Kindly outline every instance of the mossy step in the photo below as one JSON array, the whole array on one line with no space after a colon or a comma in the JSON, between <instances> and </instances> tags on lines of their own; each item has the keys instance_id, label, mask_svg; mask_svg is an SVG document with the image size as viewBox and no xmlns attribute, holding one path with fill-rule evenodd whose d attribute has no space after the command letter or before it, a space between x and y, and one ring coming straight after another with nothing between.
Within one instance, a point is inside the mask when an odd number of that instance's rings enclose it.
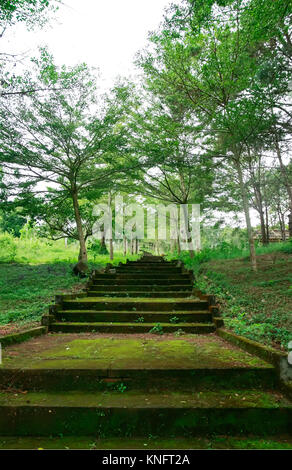
<instances>
[{"instance_id":1,"label":"mossy step","mask_svg":"<svg viewBox=\"0 0 292 470\"><path fill-rule=\"evenodd\" d=\"M96 310L116 310L118 309L132 311L171 311L169 312L192 310L208 310L209 306L208 302L204 300L194 299L186 299L160 298L161 299L153 298L149 299L141 298L119 298L97 297L85 297L80 299L64 300L62 305L64 310L88 310L93 308Z\"/></svg>"},{"instance_id":2,"label":"mossy step","mask_svg":"<svg viewBox=\"0 0 292 470\"><path fill-rule=\"evenodd\" d=\"M26 394L0 393L0 435L15 436L84 435L94 435L98 437L149 436L149 434L160 436L174 436L178 437L216 433L231 433L242 432L260 435L288 434L291 430L292 404L279 395L271 392L229 390L215 392L179 393L172 392L155 394L134 392L85 393L77 392L55 393L36 393L30 392Z\"/></svg>"},{"instance_id":3,"label":"mossy step","mask_svg":"<svg viewBox=\"0 0 292 470\"><path fill-rule=\"evenodd\" d=\"M137 286L136 284L130 285L123 285L115 284L105 285L101 283L97 284L95 283L90 289L98 292L105 291L103 292L112 291L137 291L139 287L140 291L146 292L148 291L152 293L158 291L162 292L177 291L192 290L192 283L185 284L163 285L144 284Z\"/></svg>"},{"instance_id":4,"label":"mossy step","mask_svg":"<svg viewBox=\"0 0 292 470\"><path fill-rule=\"evenodd\" d=\"M114 288L110 291L97 291L94 286L88 290L88 296L99 297L129 297L149 297L162 298L166 298L173 297L171 298L190 297L192 294L192 289L187 290L171 291L163 292L156 290L155 292L139 290L140 291L128 291L126 288L122 291L115 291Z\"/></svg>"},{"instance_id":5,"label":"mossy step","mask_svg":"<svg viewBox=\"0 0 292 470\"><path fill-rule=\"evenodd\" d=\"M44 389L55 388L59 390L74 388L94 389L100 387L99 379L105 378L135 381L135 386L150 389L156 380L155 388L159 385L160 389L181 389L185 387L211 387L211 389L221 387L253 388L257 386L273 387L276 379L276 369L266 362L234 346L228 344L215 335L185 335L178 337L168 334L162 336L148 334L124 336L108 336L95 333L71 334L51 334L20 344L8 347L5 351L0 369L0 382L2 386L27 390L35 387Z\"/></svg>"},{"instance_id":6,"label":"mossy step","mask_svg":"<svg viewBox=\"0 0 292 470\"><path fill-rule=\"evenodd\" d=\"M94 275L94 279L101 279L105 278L110 279L146 279L144 280L151 279L168 279L175 280L180 279L187 280L191 279L189 274L182 274L162 273L154 272L136 273L118 272L113 273L102 273Z\"/></svg>"},{"instance_id":7,"label":"mossy step","mask_svg":"<svg viewBox=\"0 0 292 470\"><path fill-rule=\"evenodd\" d=\"M56 315L57 320L73 322L139 322L156 323L158 322L171 323L175 324L179 322L193 322L197 323L212 322L212 317L211 313L205 311L183 312L177 312L174 314L167 312L163 312L159 313L155 312L139 312L139 313L123 311L109 311L97 312L93 310L60 310Z\"/></svg>"},{"instance_id":8,"label":"mossy step","mask_svg":"<svg viewBox=\"0 0 292 470\"><path fill-rule=\"evenodd\" d=\"M205 449L220 450L224 449L261 450L292 450L292 436L268 436L264 438L261 436L251 436L247 437L239 436L215 435L211 437L177 438L159 438L155 437L135 438L130 438L95 439L91 436L81 436L75 437L71 436L43 437L4 437L0 438L0 450L16 450L20 449L31 450L115 450L126 449L133 450L156 450L183 449L190 450Z\"/></svg>"},{"instance_id":9,"label":"mossy step","mask_svg":"<svg viewBox=\"0 0 292 470\"><path fill-rule=\"evenodd\" d=\"M70 364L63 360L48 361L42 364L44 368L38 369L8 369L0 370L1 385L4 390L9 389L41 391L58 391L63 392L67 390L103 391L116 390L142 390L146 392L160 391L164 393L172 391L191 392L198 392L204 390L214 391L220 389L224 390L233 387L242 390L249 389L266 390L273 390L276 384L276 374L274 369L254 367L247 368L239 367L213 369L209 368L186 369L162 368L134 368L124 369L120 368L104 369L99 369L97 364L92 360L84 361L73 359Z\"/></svg>"},{"instance_id":10,"label":"mossy step","mask_svg":"<svg viewBox=\"0 0 292 470\"><path fill-rule=\"evenodd\" d=\"M50 331L53 332L73 333L86 332L113 333L123 333L127 334L132 333L148 333L152 328L157 327L157 323L126 323L128 322L121 323L89 322L55 322L50 325ZM216 329L214 323L179 323L175 324L167 323L160 323L160 327L167 333L174 333L180 330L183 332L193 334L200 334L213 333ZM157 334L161 331L158 329Z\"/></svg>"},{"instance_id":11,"label":"mossy step","mask_svg":"<svg viewBox=\"0 0 292 470\"><path fill-rule=\"evenodd\" d=\"M148 284L146 285L152 286L169 285L173 286L182 285L190 285L191 283L190 279L181 278L177 279L170 279L154 278L150 277L146 279L138 279L133 276L129 279L124 278L120 277L118 280L113 274L111 277L104 275L104 278L102 274L100 277L92 280L94 285L113 285L117 284L126 286L131 285L138 286Z\"/></svg>"},{"instance_id":12,"label":"mossy step","mask_svg":"<svg viewBox=\"0 0 292 470\"><path fill-rule=\"evenodd\" d=\"M180 275L178 274L183 274L181 268L173 268L175 267L167 268L161 267L153 269L154 268L144 268L133 266L131 267L120 267L116 268L116 272L119 273L137 274L154 273L152 272L170 274L175 274Z\"/></svg>"}]
</instances>

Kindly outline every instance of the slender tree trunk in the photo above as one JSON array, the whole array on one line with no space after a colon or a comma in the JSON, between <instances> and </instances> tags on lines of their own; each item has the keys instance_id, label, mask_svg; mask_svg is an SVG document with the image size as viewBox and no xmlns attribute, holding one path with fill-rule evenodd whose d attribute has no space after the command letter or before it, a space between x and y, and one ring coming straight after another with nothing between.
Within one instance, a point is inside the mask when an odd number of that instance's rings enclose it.
<instances>
[{"instance_id":1,"label":"slender tree trunk","mask_svg":"<svg viewBox=\"0 0 292 470\"><path fill-rule=\"evenodd\" d=\"M265 208L266 218L266 233L267 243L268 245L270 241L270 237L269 222L269 218L268 207L267 204Z\"/></svg>"},{"instance_id":2,"label":"slender tree trunk","mask_svg":"<svg viewBox=\"0 0 292 470\"><path fill-rule=\"evenodd\" d=\"M235 164L238 175L240 188L242 199L245 216L248 235L249 244L250 252L250 256L252 268L255 271L257 271L257 265L255 247L253 233L250 216L249 205L247 193L246 188L244 183L242 169L238 157L235 161Z\"/></svg>"},{"instance_id":3,"label":"slender tree trunk","mask_svg":"<svg viewBox=\"0 0 292 470\"><path fill-rule=\"evenodd\" d=\"M182 254L181 253L180 239L178 235L177 242L177 247L178 255Z\"/></svg>"},{"instance_id":4,"label":"slender tree trunk","mask_svg":"<svg viewBox=\"0 0 292 470\"><path fill-rule=\"evenodd\" d=\"M109 241L110 253L110 260L113 260L114 258L114 253L113 242L112 237Z\"/></svg>"},{"instance_id":5,"label":"slender tree trunk","mask_svg":"<svg viewBox=\"0 0 292 470\"><path fill-rule=\"evenodd\" d=\"M289 237L291 237L292 239L292 185L288 175L286 167L283 162L281 151L278 140L277 136L275 136L275 144L277 155L280 165L280 169L282 174L283 180L283 182L286 188L288 194L289 200L290 215L289 216Z\"/></svg>"},{"instance_id":6,"label":"slender tree trunk","mask_svg":"<svg viewBox=\"0 0 292 470\"><path fill-rule=\"evenodd\" d=\"M278 206L277 211L278 219L280 227L281 233L281 237L284 242L286 238L285 229L285 223L284 223L282 215L280 210Z\"/></svg>"},{"instance_id":7,"label":"slender tree trunk","mask_svg":"<svg viewBox=\"0 0 292 470\"><path fill-rule=\"evenodd\" d=\"M186 239L185 242L187 242L189 247L189 253L191 258L194 258L194 253L193 242L191 236L189 238L188 234L190 233L190 228L188 215L188 211L186 205L187 204L183 204L183 210L184 222Z\"/></svg>"},{"instance_id":8,"label":"slender tree trunk","mask_svg":"<svg viewBox=\"0 0 292 470\"><path fill-rule=\"evenodd\" d=\"M171 239L170 242L170 249L172 253L174 253L176 249L176 240Z\"/></svg>"},{"instance_id":9,"label":"slender tree trunk","mask_svg":"<svg viewBox=\"0 0 292 470\"><path fill-rule=\"evenodd\" d=\"M110 255L110 260L112 261L114 258L113 237L112 232L112 228L111 226L110 240L109 238ZM108 197L108 204L109 208L111 208L112 198L111 192L110 190Z\"/></svg>"},{"instance_id":10,"label":"slender tree trunk","mask_svg":"<svg viewBox=\"0 0 292 470\"><path fill-rule=\"evenodd\" d=\"M262 241L263 245L269 244L268 243L265 220L264 211L262 197L262 195L260 189L256 183L254 183L253 186L254 188L255 200L260 219L261 233Z\"/></svg>"},{"instance_id":11,"label":"slender tree trunk","mask_svg":"<svg viewBox=\"0 0 292 470\"><path fill-rule=\"evenodd\" d=\"M127 240L125 236L124 235L123 242L123 253L125 257L127 253Z\"/></svg>"},{"instance_id":12,"label":"slender tree trunk","mask_svg":"<svg viewBox=\"0 0 292 470\"><path fill-rule=\"evenodd\" d=\"M75 191L72 191L72 198L74 211L77 230L80 247L79 257L79 261L80 261L87 265L88 261L87 256L87 252L85 239L82 226L82 222L81 218L79 205L78 201L78 197L77 190L73 190Z\"/></svg>"},{"instance_id":13,"label":"slender tree trunk","mask_svg":"<svg viewBox=\"0 0 292 470\"><path fill-rule=\"evenodd\" d=\"M101 248L103 249L104 247L104 252L106 252L106 248L105 237L104 233L103 234L100 242L101 244ZM102 249L101 251L103 251Z\"/></svg>"}]
</instances>

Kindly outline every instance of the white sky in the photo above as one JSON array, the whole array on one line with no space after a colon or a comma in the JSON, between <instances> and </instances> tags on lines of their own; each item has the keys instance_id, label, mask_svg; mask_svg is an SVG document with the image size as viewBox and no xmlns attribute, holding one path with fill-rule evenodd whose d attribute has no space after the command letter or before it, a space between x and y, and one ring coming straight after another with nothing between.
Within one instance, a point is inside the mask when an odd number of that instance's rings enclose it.
<instances>
[{"instance_id":1,"label":"white sky","mask_svg":"<svg viewBox=\"0 0 292 470\"><path fill-rule=\"evenodd\" d=\"M157 28L163 17L163 10L171 2L168 0L64 0L65 5L60 7L59 11L53 18L49 26L42 30L37 29L31 32L27 32L24 26L17 26L7 32L1 42L1 50L15 53L26 52L29 57L36 55L38 46L48 45L49 49L58 65L64 64L71 65L85 61L90 66L99 67L102 80L102 88L107 88L111 86L117 76L128 76L134 73L133 59L136 53L147 44L147 36L148 32Z\"/></svg>"}]
</instances>

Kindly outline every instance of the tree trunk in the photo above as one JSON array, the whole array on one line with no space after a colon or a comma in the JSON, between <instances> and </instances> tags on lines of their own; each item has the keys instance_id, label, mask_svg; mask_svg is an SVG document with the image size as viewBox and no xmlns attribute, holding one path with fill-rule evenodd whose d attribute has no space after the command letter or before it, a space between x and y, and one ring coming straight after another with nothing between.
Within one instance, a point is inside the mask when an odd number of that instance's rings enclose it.
<instances>
[{"instance_id":1,"label":"tree trunk","mask_svg":"<svg viewBox=\"0 0 292 470\"><path fill-rule=\"evenodd\" d=\"M249 244L250 252L250 256L252 268L255 271L257 271L257 265L255 247L251 222L250 217L248 197L243 178L242 169L238 158L236 158L235 163L236 169L238 174L239 180L240 189L241 193L247 228Z\"/></svg>"},{"instance_id":2,"label":"tree trunk","mask_svg":"<svg viewBox=\"0 0 292 470\"><path fill-rule=\"evenodd\" d=\"M176 250L176 240L171 240L170 243L170 249L173 254Z\"/></svg>"},{"instance_id":3,"label":"tree trunk","mask_svg":"<svg viewBox=\"0 0 292 470\"><path fill-rule=\"evenodd\" d=\"M269 222L269 218L268 207L267 204L265 208L266 218L266 233L267 243L268 245L270 241L270 237Z\"/></svg>"},{"instance_id":4,"label":"tree trunk","mask_svg":"<svg viewBox=\"0 0 292 470\"><path fill-rule=\"evenodd\" d=\"M78 200L78 195L76 190L72 192L72 198L74 211L77 230L80 247L79 257L79 261L80 261L87 265L88 261L87 256L86 244L82 226L82 222L80 214L80 210Z\"/></svg>"},{"instance_id":5,"label":"tree trunk","mask_svg":"<svg viewBox=\"0 0 292 470\"><path fill-rule=\"evenodd\" d=\"M113 260L114 259L114 255L113 242L112 237L109 241L110 251L110 260Z\"/></svg>"},{"instance_id":6,"label":"tree trunk","mask_svg":"<svg viewBox=\"0 0 292 470\"><path fill-rule=\"evenodd\" d=\"M110 260L112 261L114 258L113 239L112 232L112 227L111 227L109 243L110 249ZM109 209L111 208L112 198L111 192L109 192L108 199L108 205Z\"/></svg>"},{"instance_id":7,"label":"tree trunk","mask_svg":"<svg viewBox=\"0 0 292 470\"><path fill-rule=\"evenodd\" d=\"M261 233L262 241L263 245L269 244L268 243L265 220L264 213L263 204L261 191L255 181L253 185L254 188L255 200L260 219Z\"/></svg>"},{"instance_id":8,"label":"tree trunk","mask_svg":"<svg viewBox=\"0 0 292 470\"><path fill-rule=\"evenodd\" d=\"M282 174L283 180L283 182L286 188L288 194L289 200L289 205L291 213L290 212L289 219L289 237L291 237L292 239L292 185L288 175L287 170L283 162L280 148L277 136L275 136L275 144L277 155L280 165L280 169Z\"/></svg>"},{"instance_id":9,"label":"tree trunk","mask_svg":"<svg viewBox=\"0 0 292 470\"><path fill-rule=\"evenodd\" d=\"M191 258L194 258L194 251L192 237L188 237L188 235L190 232L190 228L188 215L188 211L186 205L187 204L183 204L183 208L184 222L186 239L185 242L187 242L189 246L189 253Z\"/></svg>"},{"instance_id":10,"label":"tree trunk","mask_svg":"<svg viewBox=\"0 0 292 470\"><path fill-rule=\"evenodd\" d=\"M127 254L127 240L125 236L124 235L123 242L123 253L125 257Z\"/></svg>"},{"instance_id":11,"label":"tree trunk","mask_svg":"<svg viewBox=\"0 0 292 470\"><path fill-rule=\"evenodd\" d=\"M177 242L177 247L178 255L182 254L181 253L180 239L178 235Z\"/></svg>"}]
</instances>

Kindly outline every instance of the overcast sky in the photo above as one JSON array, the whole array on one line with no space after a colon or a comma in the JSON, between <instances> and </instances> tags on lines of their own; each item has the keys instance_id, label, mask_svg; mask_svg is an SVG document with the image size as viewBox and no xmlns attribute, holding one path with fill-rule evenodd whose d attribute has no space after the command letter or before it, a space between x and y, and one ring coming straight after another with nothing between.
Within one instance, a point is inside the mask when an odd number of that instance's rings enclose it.
<instances>
[{"instance_id":1,"label":"overcast sky","mask_svg":"<svg viewBox=\"0 0 292 470\"><path fill-rule=\"evenodd\" d=\"M35 55L38 47L48 45L50 52L54 55L56 63L60 65L64 63L69 65L84 62L91 66L99 68L103 79L103 87L110 87L117 75L128 76L134 73L133 59L136 52L147 44L147 35L149 31L156 29L163 17L163 10L169 4L171 0L64 0L64 4L48 26L43 30L36 29L32 32L27 32L24 26L17 26L7 32L1 43L1 48L6 51L13 52L27 52L28 56Z\"/></svg>"}]
</instances>

